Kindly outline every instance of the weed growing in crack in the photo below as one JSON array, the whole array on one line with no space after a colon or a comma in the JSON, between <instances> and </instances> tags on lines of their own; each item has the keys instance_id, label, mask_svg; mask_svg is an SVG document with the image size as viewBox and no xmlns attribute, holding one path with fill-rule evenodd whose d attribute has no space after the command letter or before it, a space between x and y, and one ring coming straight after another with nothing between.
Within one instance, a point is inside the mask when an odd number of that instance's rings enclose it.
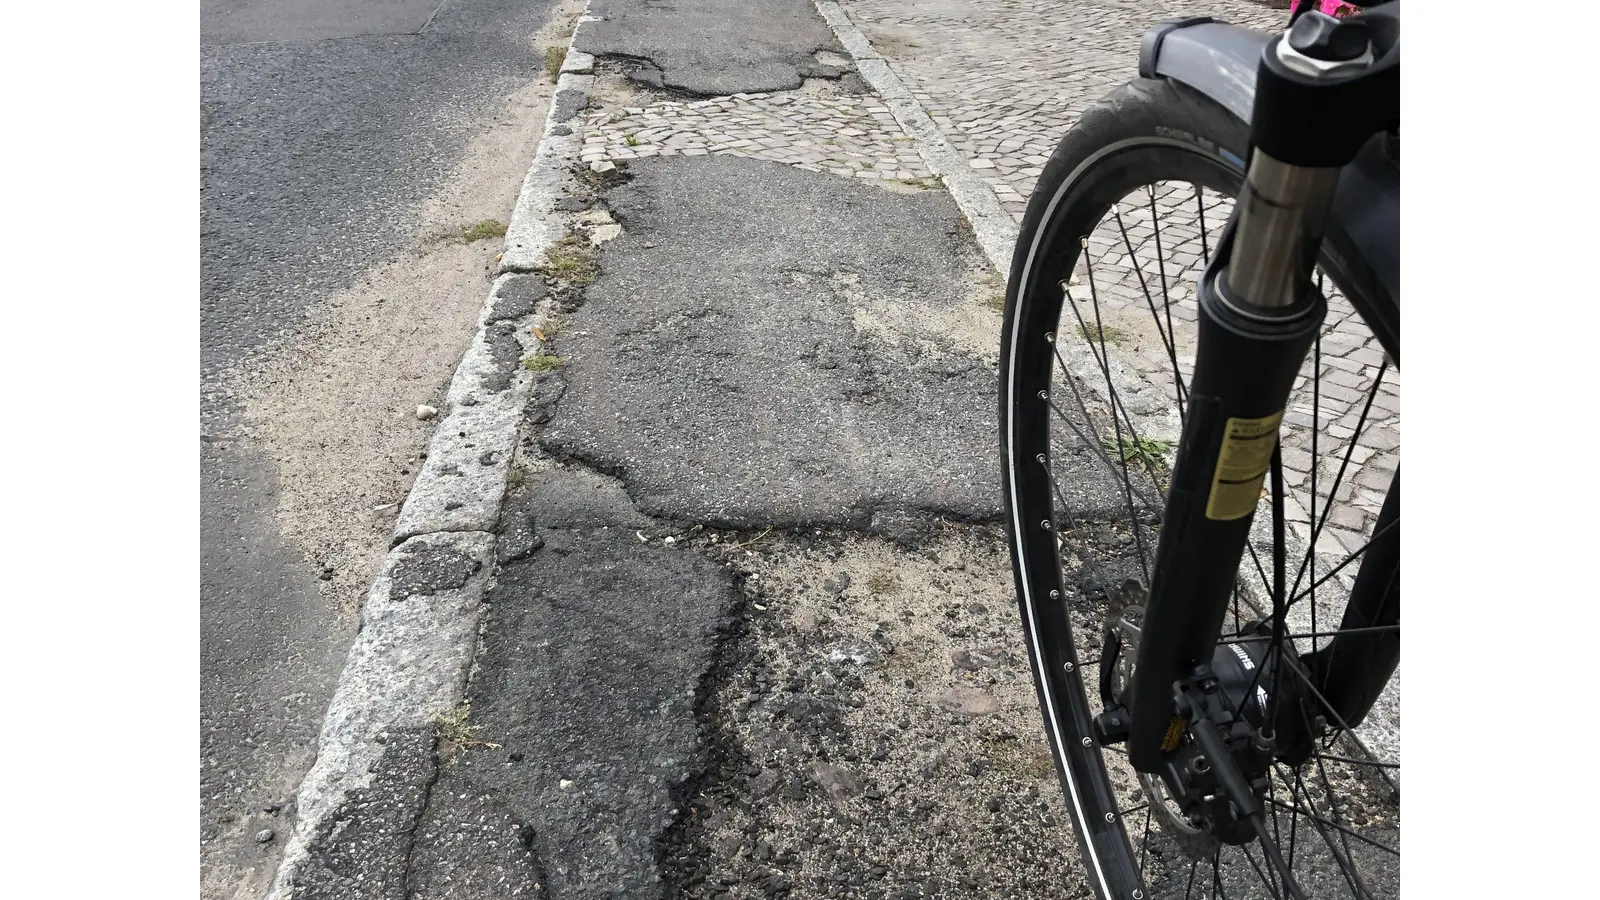
<instances>
[{"instance_id":1,"label":"weed growing in crack","mask_svg":"<svg viewBox=\"0 0 1600 900\"><path fill-rule=\"evenodd\" d=\"M544 67L552 82L557 82L566 58L567 50L566 46L553 46L546 49L544 55Z\"/></svg>"},{"instance_id":2,"label":"weed growing in crack","mask_svg":"<svg viewBox=\"0 0 1600 900\"><path fill-rule=\"evenodd\" d=\"M561 368L564 364L564 360L552 354L541 353L528 356L522 359L521 363L524 368L533 372L547 372Z\"/></svg>"},{"instance_id":3,"label":"weed growing in crack","mask_svg":"<svg viewBox=\"0 0 1600 900\"><path fill-rule=\"evenodd\" d=\"M1127 332L1114 326L1102 323L1098 325L1090 323L1085 323L1079 327L1080 334L1087 340L1094 343L1121 343L1127 340L1129 336Z\"/></svg>"},{"instance_id":4,"label":"weed growing in crack","mask_svg":"<svg viewBox=\"0 0 1600 900\"><path fill-rule=\"evenodd\" d=\"M1110 456L1119 457L1125 462L1137 462L1150 471L1159 471L1165 464L1166 455L1174 448L1172 442L1135 435L1123 435L1120 441L1114 437L1102 437L1102 444Z\"/></svg>"},{"instance_id":5,"label":"weed growing in crack","mask_svg":"<svg viewBox=\"0 0 1600 900\"><path fill-rule=\"evenodd\" d=\"M438 728L439 738L448 744L446 756L451 760L470 749L475 748L499 749L501 744L480 740L476 736L482 727L470 723L470 701L464 701L457 707L448 713L437 716L434 721Z\"/></svg>"},{"instance_id":6,"label":"weed growing in crack","mask_svg":"<svg viewBox=\"0 0 1600 900\"><path fill-rule=\"evenodd\" d=\"M631 133L625 136L624 141L625 145L629 147L637 147L641 143L635 134Z\"/></svg>"},{"instance_id":7,"label":"weed growing in crack","mask_svg":"<svg viewBox=\"0 0 1600 900\"><path fill-rule=\"evenodd\" d=\"M982 301L985 306L998 313L1003 313L1005 305L1005 295L1002 293L992 293L985 296Z\"/></svg>"},{"instance_id":8,"label":"weed growing in crack","mask_svg":"<svg viewBox=\"0 0 1600 900\"><path fill-rule=\"evenodd\" d=\"M582 234L569 233L547 251L545 263L537 269L542 273L579 285L592 284L598 275L593 249L588 238Z\"/></svg>"},{"instance_id":9,"label":"weed growing in crack","mask_svg":"<svg viewBox=\"0 0 1600 900\"><path fill-rule=\"evenodd\" d=\"M519 467L512 467L507 474L507 485L511 488L521 488L528 482L529 478L527 471Z\"/></svg>"},{"instance_id":10,"label":"weed growing in crack","mask_svg":"<svg viewBox=\"0 0 1600 900\"><path fill-rule=\"evenodd\" d=\"M539 324L531 327L531 332L542 342L547 342L555 337L562 329L565 323L563 317L556 315L551 315Z\"/></svg>"}]
</instances>

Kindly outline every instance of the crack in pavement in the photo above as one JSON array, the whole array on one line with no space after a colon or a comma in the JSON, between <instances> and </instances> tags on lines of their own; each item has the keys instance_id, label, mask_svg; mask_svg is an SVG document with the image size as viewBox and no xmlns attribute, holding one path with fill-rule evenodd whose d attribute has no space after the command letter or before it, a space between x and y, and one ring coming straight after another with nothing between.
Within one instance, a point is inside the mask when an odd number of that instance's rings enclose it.
<instances>
[{"instance_id":1,"label":"crack in pavement","mask_svg":"<svg viewBox=\"0 0 1600 900\"><path fill-rule=\"evenodd\" d=\"M586 22L574 46L593 57L632 61L639 70L629 75L645 84L687 95L701 96L797 89L806 78L844 79L853 69L841 46L807 0L760 0L731 4L707 0L593 0L588 12L599 19ZM817 60L817 53L836 53L845 65L828 65ZM684 35L694 35L694 41L684 41Z\"/></svg>"}]
</instances>

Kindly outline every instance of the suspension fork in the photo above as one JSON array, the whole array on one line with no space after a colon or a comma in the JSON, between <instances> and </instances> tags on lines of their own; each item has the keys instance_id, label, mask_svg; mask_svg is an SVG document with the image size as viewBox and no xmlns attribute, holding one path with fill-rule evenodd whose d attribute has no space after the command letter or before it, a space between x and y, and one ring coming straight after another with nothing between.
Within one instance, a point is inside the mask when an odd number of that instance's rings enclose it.
<instances>
[{"instance_id":1,"label":"suspension fork","mask_svg":"<svg viewBox=\"0 0 1600 900\"><path fill-rule=\"evenodd\" d=\"M1216 252L1199 281L1198 342L1187 417L1164 514L1132 687L1128 744L1130 760L1137 770L1158 773L1189 725L1175 687L1212 660L1266 476L1275 459L1279 424L1296 376L1322 324L1327 304L1311 281L1339 173L1371 136L1399 125L1399 2L1342 21L1310 12L1266 45L1259 67L1252 119L1252 154L1243 189ZM1282 583L1274 585L1276 607L1285 601Z\"/></svg>"}]
</instances>

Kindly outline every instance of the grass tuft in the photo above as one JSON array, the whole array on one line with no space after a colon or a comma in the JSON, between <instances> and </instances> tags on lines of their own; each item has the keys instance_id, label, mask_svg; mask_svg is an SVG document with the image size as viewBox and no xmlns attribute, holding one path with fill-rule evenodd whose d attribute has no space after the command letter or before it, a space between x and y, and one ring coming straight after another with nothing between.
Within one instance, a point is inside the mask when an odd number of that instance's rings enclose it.
<instances>
[{"instance_id":1,"label":"grass tuft","mask_svg":"<svg viewBox=\"0 0 1600 900\"><path fill-rule=\"evenodd\" d=\"M1122 435L1120 446L1116 437L1102 437L1102 444L1112 458L1120 457L1123 462L1137 462L1150 471L1159 471L1165 464L1166 456L1173 448L1173 444L1167 441L1135 435Z\"/></svg>"},{"instance_id":2,"label":"grass tuft","mask_svg":"<svg viewBox=\"0 0 1600 900\"><path fill-rule=\"evenodd\" d=\"M1127 332L1115 326L1102 323L1098 325L1091 323L1086 323L1079 327L1080 334L1087 340L1094 343L1121 343L1127 340L1129 336Z\"/></svg>"},{"instance_id":3,"label":"grass tuft","mask_svg":"<svg viewBox=\"0 0 1600 900\"><path fill-rule=\"evenodd\" d=\"M524 368L533 372L546 372L558 369L564 365L564 361L559 357L552 354L539 353L523 358L521 363Z\"/></svg>"},{"instance_id":4,"label":"grass tuft","mask_svg":"<svg viewBox=\"0 0 1600 900\"><path fill-rule=\"evenodd\" d=\"M566 58L567 50L566 46L553 46L545 49L544 60L544 67L552 82L556 82L559 78L560 72Z\"/></svg>"},{"instance_id":5,"label":"grass tuft","mask_svg":"<svg viewBox=\"0 0 1600 900\"><path fill-rule=\"evenodd\" d=\"M472 243L482 240L505 236L507 229L507 225L497 220L484 220L472 225L462 228L460 234L460 240L464 243Z\"/></svg>"},{"instance_id":6,"label":"grass tuft","mask_svg":"<svg viewBox=\"0 0 1600 900\"><path fill-rule=\"evenodd\" d=\"M576 285L585 286L593 283L598 274L594 253L589 239L581 234L572 233L565 236L547 252L545 263L537 269L544 274L565 280Z\"/></svg>"}]
</instances>

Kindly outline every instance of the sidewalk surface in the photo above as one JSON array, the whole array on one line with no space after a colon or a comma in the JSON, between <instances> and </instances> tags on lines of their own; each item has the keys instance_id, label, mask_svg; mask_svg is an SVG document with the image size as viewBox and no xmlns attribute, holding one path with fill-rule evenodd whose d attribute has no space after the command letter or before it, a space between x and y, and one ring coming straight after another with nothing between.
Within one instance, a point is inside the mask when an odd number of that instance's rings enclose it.
<instances>
[{"instance_id":1,"label":"sidewalk surface","mask_svg":"<svg viewBox=\"0 0 1600 900\"><path fill-rule=\"evenodd\" d=\"M482 466L507 465L506 494L491 536L468 525L402 542L368 602L367 629L441 607L472 611L457 621L472 672L452 713L383 728L352 792L301 794L320 809L280 887L300 898L921 897L1086 897L1018 631L1001 518L994 417L1001 281L973 226L929 167L924 140L907 131L811 1L592 0L554 103L566 177L548 203L565 218L536 269L499 279L483 337L498 380L528 397L508 464L485 450ZM1085 106L1134 74L1139 34L1157 19L1192 13L1269 26L1284 14L1252 4L862 0L841 5L963 160L1014 223L1051 148ZM1118 583L1133 538L1114 521L1122 500L1109 474L1089 454L1061 454L1082 528L1080 590ZM1384 436L1364 446L1351 498L1375 515L1398 442L1398 381L1381 398ZM1358 402L1382 357L1354 318L1336 324L1323 350ZM1122 361L1129 377L1162 372L1136 344ZM324 732L324 754L347 720L336 710ZM415 659L456 658L439 642ZM1365 521L1337 523L1359 537Z\"/></svg>"}]
</instances>

